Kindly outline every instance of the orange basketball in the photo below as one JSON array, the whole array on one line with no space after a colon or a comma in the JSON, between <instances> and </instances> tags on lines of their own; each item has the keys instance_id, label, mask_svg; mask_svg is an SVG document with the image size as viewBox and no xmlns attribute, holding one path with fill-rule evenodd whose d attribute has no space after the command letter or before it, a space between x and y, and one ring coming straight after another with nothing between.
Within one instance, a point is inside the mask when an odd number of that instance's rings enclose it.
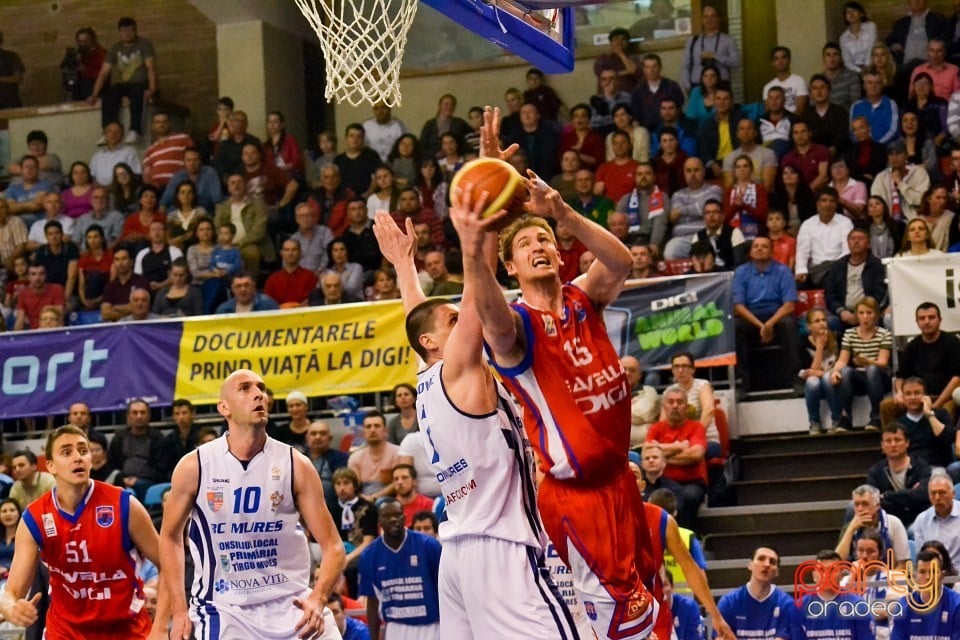
<instances>
[{"instance_id":1,"label":"orange basketball","mask_svg":"<svg viewBox=\"0 0 960 640\"><path fill-rule=\"evenodd\" d=\"M503 160L492 158L479 158L466 163L453 177L450 187L452 201L456 204L458 184L467 189L471 184L474 200L487 191L487 204L482 214L484 218L505 209L512 214L519 214L523 212L523 202L528 199L529 195L522 177L514 167Z\"/></svg>"}]
</instances>

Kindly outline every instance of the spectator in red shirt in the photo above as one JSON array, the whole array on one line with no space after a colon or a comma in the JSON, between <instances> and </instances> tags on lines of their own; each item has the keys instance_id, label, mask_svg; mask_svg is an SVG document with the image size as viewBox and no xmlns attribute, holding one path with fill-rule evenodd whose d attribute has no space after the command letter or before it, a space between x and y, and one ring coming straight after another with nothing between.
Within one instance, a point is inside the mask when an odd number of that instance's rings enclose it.
<instances>
[{"instance_id":1,"label":"spectator in red shirt","mask_svg":"<svg viewBox=\"0 0 960 640\"><path fill-rule=\"evenodd\" d=\"M77 87L72 97L77 100L83 100L89 97L106 57L107 52L105 48L100 45L97 39L96 32L90 26L78 30L75 35L80 65L78 69Z\"/></svg>"},{"instance_id":2,"label":"spectator in red shirt","mask_svg":"<svg viewBox=\"0 0 960 640\"><path fill-rule=\"evenodd\" d=\"M791 134L795 148L785 154L782 160L782 164L792 166L798 171L808 185L815 191L828 183L829 150L824 146L812 142L808 124L803 121L794 121L791 127Z\"/></svg>"},{"instance_id":3,"label":"spectator in red shirt","mask_svg":"<svg viewBox=\"0 0 960 640\"><path fill-rule=\"evenodd\" d=\"M638 163L632 157L632 149L630 137L622 131L617 131L611 134L611 143L614 159L599 165L595 176L594 195L605 195L613 201L618 202L620 198L630 192L634 187L635 174Z\"/></svg>"},{"instance_id":4,"label":"spectator in red shirt","mask_svg":"<svg viewBox=\"0 0 960 640\"><path fill-rule=\"evenodd\" d=\"M663 404L667 418L650 426L645 440L649 444L657 443L661 448L667 459L667 466L664 472L666 477L680 484L682 490L681 501L684 507L677 517L678 523L687 528L695 528L697 512L706 493L707 473L705 461L706 435L704 426L698 422L687 417L687 394L677 386L673 386L664 391Z\"/></svg>"},{"instance_id":5,"label":"spectator in red shirt","mask_svg":"<svg viewBox=\"0 0 960 640\"><path fill-rule=\"evenodd\" d=\"M415 225L425 223L430 225L430 238L435 248L443 248L446 244L446 239L443 229L443 223L433 210L421 206L418 190L414 187L407 187L401 191L398 200L398 209L391 214L400 229L405 229L405 219L410 218Z\"/></svg>"},{"instance_id":6,"label":"spectator in red shirt","mask_svg":"<svg viewBox=\"0 0 960 640\"><path fill-rule=\"evenodd\" d=\"M317 222L328 227L336 237L342 234L350 224L346 214L348 202L358 196L352 190L342 184L340 169L334 164L326 164L320 171L320 187L312 192L308 201L319 214Z\"/></svg>"},{"instance_id":7,"label":"spectator in red shirt","mask_svg":"<svg viewBox=\"0 0 960 640\"><path fill-rule=\"evenodd\" d=\"M158 210L159 192L156 188L150 185L143 186L139 200L140 210L126 217L121 234L114 248L115 249L122 243L130 247L134 255L149 244L148 237L150 224L155 221L166 223L166 215Z\"/></svg>"},{"instance_id":8,"label":"spectator in red shirt","mask_svg":"<svg viewBox=\"0 0 960 640\"><path fill-rule=\"evenodd\" d=\"M569 282L575 279L580 274L579 269L579 263L581 255L587 251L587 247L571 233L565 224L561 221L557 221L556 230L557 247L561 261L560 272L560 276L561 282Z\"/></svg>"},{"instance_id":9,"label":"spectator in red shirt","mask_svg":"<svg viewBox=\"0 0 960 640\"><path fill-rule=\"evenodd\" d=\"M244 177L246 182L248 196L260 196L268 207L272 206L283 208L293 200L299 187L299 183L282 170L273 165L262 163L260 146L249 142L242 148L242 159L244 167Z\"/></svg>"},{"instance_id":10,"label":"spectator in red shirt","mask_svg":"<svg viewBox=\"0 0 960 640\"><path fill-rule=\"evenodd\" d=\"M304 157L297 140L285 130L285 116L280 111L271 111L268 115L266 124L267 132L267 138L263 145L263 159L266 164L274 166L284 171L292 178L303 180L304 172Z\"/></svg>"},{"instance_id":11,"label":"spectator in red shirt","mask_svg":"<svg viewBox=\"0 0 960 640\"><path fill-rule=\"evenodd\" d=\"M155 111L151 121L151 130L153 142L146 150L142 164L144 182L155 186L162 191L169 182L174 174L185 168L184 155L186 149L194 147L192 139L187 133L171 133L169 114L164 111Z\"/></svg>"},{"instance_id":12,"label":"spectator in red shirt","mask_svg":"<svg viewBox=\"0 0 960 640\"><path fill-rule=\"evenodd\" d=\"M766 219L768 235L772 243L772 259L785 265L792 271L795 267L796 251L796 239L786 232L786 216L784 212L778 209L769 209Z\"/></svg>"},{"instance_id":13,"label":"spectator in red shirt","mask_svg":"<svg viewBox=\"0 0 960 640\"><path fill-rule=\"evenodd\" d=\"M563 133L560 144L560 154L567 150L573 150L578 152L582 166L594 170L605 160L605 143L603 138L596 132L590 128L590 117L591 113L589 105L581 103L574 106L570 113L572 128Z\"/></svg>"},{"instance_id":14,"label":"spectator in red shirt","mask_svg":"<svg viewBox=\"0 0 960 640\"><path fill-rule=\"evenodd\" d=\"M264 293L274 299L281 307L304 306L311 292L317 288L318 278L314 272L299 266L301 250L300 243L293 239L287 239L283 244L280 251L282 264L281 268L273 273L267 278L264 288Z\"/></svg>"},{"instance_id":15,"label":"spectator in red shirt","mask_svg":"<svg viewBox=\"0 0 960 640\"><path fill-rule=\"evenodd\" d=\"M29 285L20 292L16 310L14 330L19 331L29 328L34 329L39 328L40 313L45 307L52 306L59 308L62 314L65 304L64 288L57 284L50 284L46 282L46 269L42 264L29 265L28 273Z\"/></svg>"},{"instance_id":16,"label":"spectator in red shirt","mask_svg":"<svg viewBox=\"0 0 960 640\"><path fill-rule=\"evenodd\" d=\"M397 499L403 507L405 527L412 528L414 515L422 511L433 511L435 501L417 492L417 473L413 464L401 463L394 466L392 470L392 479Z\"/></svg>"}]
</instances>

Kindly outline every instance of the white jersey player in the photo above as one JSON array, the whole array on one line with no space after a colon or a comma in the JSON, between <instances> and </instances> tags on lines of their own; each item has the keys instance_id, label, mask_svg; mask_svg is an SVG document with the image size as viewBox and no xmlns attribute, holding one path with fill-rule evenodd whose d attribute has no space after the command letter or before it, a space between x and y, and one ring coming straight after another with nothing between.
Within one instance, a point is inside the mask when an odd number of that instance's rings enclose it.
<instances>
[{"instance_id":1,"label":"white jersey player","mask_svg":"<svg viewBox=\"0 0 960 640\"><path fill-rule=\"evenodd\" d=\"M252 371L240 370L230 375L222 386L217 410L228 420L228 433L183 457L174 472L161 532L161 556L170 579L168 591L174 618L171 639L261 638L265 639L318 638L333 640L340 637L332 614L325 604L344 565L344 551L336 528L325 505L320 479L309 460L291 447L266 436L267 406L264 381ZM301 516L323 551L316 587L309 589L310 556L305 535L298 523ZM189 609L182 589L184 565L183 530L189 518L188 534L195 570Z\"/></svg>"},{"instance_id":2,"label":"white jersey player","mask_svg":"<svg viewBox=\"0 0 960 640\"><path fill-rule=\"evenodd\" d=\"M535 504L532 457L519 418L509 397L483 361L481 330L474 304L475 294L468 286L463 293L460 310L443 299L426 299L418 283L414 259L414 232L408 219L405 234L385 212L377 212L374 229L383 254L396 269L405 309L408 340L429 367L419 375L417 410L419 425L426 435L427 453L437 474L447 506L447 520L439 525L443 546L439 578L441 636L484 640L488 638L581 638L568 609L550 579L543 557L545 539ZM493 240L490 257L496 254Z\"/></svg>"}]
</instances>

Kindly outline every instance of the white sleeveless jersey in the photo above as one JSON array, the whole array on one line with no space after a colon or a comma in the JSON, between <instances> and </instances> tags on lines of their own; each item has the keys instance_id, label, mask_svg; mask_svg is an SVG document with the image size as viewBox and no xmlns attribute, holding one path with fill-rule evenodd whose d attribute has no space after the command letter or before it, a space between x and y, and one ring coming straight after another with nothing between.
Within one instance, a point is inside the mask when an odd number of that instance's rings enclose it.
<instances>
[{"instance_id":1,"label":"white sleeveless jersey","mask_svg":"<svg viewBox=\"0 0 960 640\"><path fill-rule=\"evenodd\" d=\"M496 380L498 402L496 410L486 415L472 415L459 410L448 398L441 379L442 360L418 374L417 410L419 427L424 434L427 457L440 484L446 510L446 519L440 523L439 534L441 542L468 535L493 537L544 549L546 539L537 509L534 458L517 409L503 386Z\"/></svg>"},{"instance_id":2,"label":"white sleeveless jersey","mask_svg":"<svg viewBox=\"0 0 960 640\"><path fill-rule=\"evenodd\" d=\"M199 462L199 485L189 528L189 542L195 566L191 603L196 608L207 604L232 606L253 604L301 594L309 588L310 558L306 536L299 524L299 514L294 503L293 482L293 452L291 447L268 437L263 450L249 461L246 468L228 449L228 434L200 447L196 452Z\"/></svg>"}]
</instances>

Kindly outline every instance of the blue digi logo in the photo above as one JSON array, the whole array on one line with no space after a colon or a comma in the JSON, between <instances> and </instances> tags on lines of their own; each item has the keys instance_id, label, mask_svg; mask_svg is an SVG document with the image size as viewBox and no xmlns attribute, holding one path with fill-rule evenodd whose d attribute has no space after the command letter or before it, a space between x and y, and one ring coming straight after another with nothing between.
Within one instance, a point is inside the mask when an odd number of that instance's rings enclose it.
<instances>
[{"instance_id":1,"label":"blue digi logo","mask_svg":"<svg viewBox=\"0 0 960 640\"><path fill-rule=\"evenodd\" d=\"M230 586L227 580L221 579L215 582L214 588L218 594L224 594L230 591Z\"/></svg>"}]
</instances>

